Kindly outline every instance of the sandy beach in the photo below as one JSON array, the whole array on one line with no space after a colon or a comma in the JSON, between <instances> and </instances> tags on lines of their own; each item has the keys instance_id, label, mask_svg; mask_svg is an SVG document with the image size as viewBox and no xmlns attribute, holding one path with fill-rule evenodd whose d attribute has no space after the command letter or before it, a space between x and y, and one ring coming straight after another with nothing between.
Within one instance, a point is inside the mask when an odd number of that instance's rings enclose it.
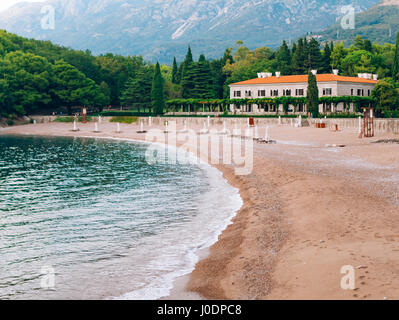
<instances>
[{"instance_id":1,"label":"sandy beach","mask_svg":"<svg viewBox=\"0 0 399 320\"><path fill-rule=\"evenodd\" d=\"M287 126L273 126L270 130L270 137L278 142L272 145L254 143L254 167L250 175L236 176L232 165L216 165L232 186L239 188L244 204L231 225L224 231L217 242L197 265L194 271L183 283L186 291L208 299L399 299L399 144L373 143L381 139L398 139L399 135L378 135L373 138L359 139L357 129L347 129L340 132L332 132L328 129L298 128ZM83 136L114 137L130 139L144 139L144 135L137 133L138 125L121 124L122 133L116 133L116 124L105 122L100 125L100 133L93 133L94 124L79 124L80 131L72 133L72 123L52 123L18 126L0 130L0 134L60 136ZM341 268L348 265L355 267L355 290L345 290L341 289ZM260 128L260 135L265 136L265 128ZM189 128L199 131L201 126ZM346 147L336 147L332 145L343 145Z\"/></svg>"}]
</instances>

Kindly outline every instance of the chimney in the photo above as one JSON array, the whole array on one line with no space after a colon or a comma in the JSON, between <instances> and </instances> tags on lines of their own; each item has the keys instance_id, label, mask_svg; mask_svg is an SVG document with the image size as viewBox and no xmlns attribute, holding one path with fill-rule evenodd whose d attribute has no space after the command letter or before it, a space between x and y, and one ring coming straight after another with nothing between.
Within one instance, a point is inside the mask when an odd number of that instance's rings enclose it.
<instances>
[{"instance_id":1,"label":"chimney","mask_svg":"<svg viewBox=\"0 0 399 320\"><path fill-rule=\"evenodd\" d=\"M338 69L334 69L333 72L334 75L338 76L339 72L339 70Z\"/></svg>"},{"instance_id":2,"label":"chimney","mask_svg":"<svg viewBox=\"0 0 399 320\"><path fill-rule=\"evenodd\" d=\"M312 71L313 75L315 75L316 77L317 73L317 70L312 70L311 73Z\"/></svg>"},{"instance_id":3,"label":"chimney","mask_svg":"<svg viewBox=\"0 0 399 320\"><path fill-rule=\"evenodd\" d=\"M271 73L267 73L267 77L272 77L273 74Z\"/></svg>"},{"instance_id":4,"label":"chimney","mask_svg":"<svg viewBox=\"0 0 399 320\"><path fill-rule=\"evenodd\" d=\"M281 72L276 72L276 77L279 78L280 78L281 74Z\"/></svg>"},{"instance_id":5,"label":"chimney","mask_svg":"<svg viewBox=\"0 0 399 320\"><path fill-rule=\"evenodd\" d=\"M373 74L373 79L374 81L378 81L378 74Z\"/></svg>"},{"instance_id":6,"label":"chimney","mask_svg":"<svg viewBox=\"0 0 399 320\"><path fill-rule=\"evenodd\" d=\"M261 73L257 73L258 78L261 78L262 76L262 74Z\"/></svg>"},{"instance_id":7,"label":"chimney","mask_svg":"<svg viewBox=\"0 0 399 320\"><path fill-rule=\"evenodd\" d=\"M267 77L267 73L262 73L262 78L266 78Z\"/></svg>"}]
</instances>

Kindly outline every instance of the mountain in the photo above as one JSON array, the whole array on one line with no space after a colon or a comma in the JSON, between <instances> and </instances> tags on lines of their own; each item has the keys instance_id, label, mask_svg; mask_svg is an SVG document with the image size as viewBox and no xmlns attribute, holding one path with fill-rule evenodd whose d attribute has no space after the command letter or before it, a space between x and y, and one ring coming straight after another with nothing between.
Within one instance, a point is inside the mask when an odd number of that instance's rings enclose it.
<instances>
[{"instance_id":1,"label":"mountain","mask_svg":"<svg viewBox=\"0 0 399 320\"><path fill-rule=\"evenodd\" d=\"M310 32L324 29L335 22L340 13L341 6L351 4L360 12L376 4L379 0L198 0L52 0L41 3L20 3L0 14L0 28L27 37L43 40L48 40L77 49L89 49L96 54L109 52L127 55L141 54L147 59L170 63L175 54L180 61L184 58L188 43L192 46L194 52L198 54L203 53L210 57L220 57L225 48L232 46L237 40L241 40L251 48L265 46L278 47L284 39L289 40ZM55 30L42 30L41 19L45 16L41 12L44 5L51 5L55 10Z\"/></svg>"},{"instance_id":2,"label":"mountain","mask_svg":"<svg viewBox=\"0 0 399 320\"><path fill-rule=\"evenodd\" d=\"M386 43L395 43L396 39L396 35L399 31L399 0L386 0L381 3L367 10L356 15L355 24L355 29L351 30L343 30L339 22L319 34L321 40L326 41L334 40L335 41L342 41L347 45L353 42L354 37L358 35L377 43L383 44Z\"/></svg>"}]
</instances>

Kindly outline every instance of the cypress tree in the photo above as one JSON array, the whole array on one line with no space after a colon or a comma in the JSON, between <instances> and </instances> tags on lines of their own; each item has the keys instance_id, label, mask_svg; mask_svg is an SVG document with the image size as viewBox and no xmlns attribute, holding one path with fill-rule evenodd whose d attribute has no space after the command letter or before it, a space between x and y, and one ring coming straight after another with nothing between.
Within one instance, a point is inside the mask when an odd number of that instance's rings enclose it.
<instances>
[{"instance_id":1,"label":"cypress tree","mask_svg":"<svg viewBox=\"0 0 399 320\"><path fill-rule=\"evenodd\" d=\"M178 71L176 59L174 56L172 71L172 83L176 84L178 83L177 78L177 73Z\"/></svg>"},{"instance_id":2,"label":"cypress tree","mask_svg":"<svg viewBox=\"0 0 399 320\"><path fill-rule=\"evenodd\" d=\"M307 110L312 113L314 118L317 118L319 115L319 94L316 77L313 73L309 71L308 76L308 85L306 102L307 104Z\"/></svg>"},{"instance_id":3,"label":"cypress tree","mask_svg":"<svg viewBox=\"0 0 399 320\"><path fill-rule=\"evenodd\" d=\"M152 101L153 111L155 115L159 115L163 114L164 106L164 81L161 72L159 62L157 62L155 69L155 71L152 86L151 95Z\"/></svg>"},{"instance_id":4,"label":"cypress tree","mask_svg":"<svg viewBox=\"0 0 399 320\"><path fill-rule=\"evenodd\" d=\"M392 76L394 80L395 81L399 81L399 31L397 35L396 46L395 55L393 64L392 69Z\"/></svg>"}]
</instances>

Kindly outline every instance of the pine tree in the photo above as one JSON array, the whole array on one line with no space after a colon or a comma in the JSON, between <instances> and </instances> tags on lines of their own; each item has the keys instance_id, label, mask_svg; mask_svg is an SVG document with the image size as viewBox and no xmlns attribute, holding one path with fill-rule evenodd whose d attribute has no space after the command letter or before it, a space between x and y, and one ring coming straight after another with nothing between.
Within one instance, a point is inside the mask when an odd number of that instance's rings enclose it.
<instances>
[{"instance_id":1,"label":"pine tree","mask_svg":"<svg viewBox=\"0 0 399 320\"><path fill-rule=\"evenodd\" d=\"M331 55L330 46L327 44L326 44L324 49L322 63L322 67L320 71L320 73L331 73Z\"/></svg>"},{"instance_id":2,"label":"pine tree","mask_svg":"<svg viewBox=\"0 0 399 320\"><path fill-rule=\"evenodd\" d=\"M172 71L172 83L176 84L178 83L177 80L177 75L178 69L176 59L174 56Z\"/></svg>"},{"instance_id":3,"label":"pine tree","mask_svg":"<svg viewBox=\"0 0 399 320\"><path fill-rule=\"evenodd\" d=\"M194 87L191 93L191 98L200 99L209 99L215 97L215 93L213 85L213 81L210 66L208 61L206 61L205 57L202 53L198 62L192 69L193 78L194 82Z\"/></svg>"},{"instance_id":4,"label":"pine tree","mask_svg":"<svg viewBox=\"0 0 399 320\"><path fill-rule=\"evenodd\" d=\"M188 50L184 62L182 63L181 80L180 82L182 86L182 97L186 99L192 98L192 90L194 89L195 85L193 69L195 64L193 60L193 58L190 46L189 45Z\"/></svg>"},{"instance_id":5,"label":"pine tree","mask_svg":"<svg viewBox=\"0 0 399 320\"><path fill-rule=\"evenodd\" d=\"M291 56L293 57L297 49L297 46L295 42L293 42L291 52Z\"/></svg>"},{"instance_id":6,"label":"pine tree","mask_svg":"<svg viewBox=\"0 0 399 320\"><path fill-rule=\"evenodd\" d=\"M151 104L150 98L153 78L154 76L154 72L152 67L147 66L141 68L137 72L137 76L129 78L126 82L124 90L122 91L120 99L123 106L133 107L137 107L140 113L141 106L145 107Z\"/></svg>"},{"instance_id":7,"label":"pine tree","mask_svg":"<svg viewBox=\"0 0 399 320\"><path fill-rule=\"evenodd\" d=\"M277 60L279 72L280 70L283 75L288 75L292 73L292 69L291 67L292 63L291 54L289 49L285 40L284 40L282 45L279 50L277 54Z\"/></svg>"},{"instance_id":8,"label":"pine tree","mask_svg":"<svg viewBox=\"0 0 399 320\"><path fill-rule=\"evenodd\" d=\"M307 56L307 58L305 62L306 69L309 70L314 69L319 70L321 69L323 65L322 61L322 57L320 49L320 45L318 41L313 38L312 37L308 45Z\"/></svg>"},{"instance_id":9,"label":"pine tree","mask_svg":"<svg viewBox=\"0 0 399 320\"><path fill-rule=\"evenodd\" d=\"M371 53L373 52L373 47L371 41L369 39L365 39L364 42L364 50L365 50Z\"/></svg>"},{"instance_id":10,"label":"pine tree","mask_svg":"<svg viewBox=\"0 0 399 320\"><path fill-rule=\"evenodd\" d=\"M299 38L301 39L298 40L298 44L294 53L293 52L292 63L292 70L294 74L301 74L306 73L305 62L307 49L306 48L306 39Z\"/></svg>"},{"instance_id":11,"label":"pine tree","mask_svg":"<svg viewBox=\"0 0 399 320\"><path fill-rule=\"evenodd\" d=\"M308 76L308 85L306 102L307 104L307 109L309 113L310 111L315 119L319 116L319 94L316 77L313 73L309 71Z\"/></svg>"},{"instance_id":12,"label":"pine tree","mask_svg":"<svg viewBox=\"0 0 399 320\"><path fill-rule=\"evenodd\" d=\"M155 69L155 71L152 86L151 95L152 101L153 111L155 115L159 115L163 114L164 108L164 81L161 72L159 62L157 62Z\"/></svg>"},{"instance_id":13,"label":"pine tree","mask_svg":"<svg viewBox=\"0 0 399 320\"><path fill-rule=\"evenodd\" d=\"M193 60L192 51L191 53L191 48L189 45L188 50L185 59L182 64L181 73L181 81L184 77L184 70L188 68L194 61Z\"/></svg>"},{"instance_id":14,"label":"pine tree","mask_svg":"<svg viewBox=\"0 0 399 320\"><path fill-rule=\"evenodd\" d=\"M396 46L395 55L393 64L392 69L392 76L394 80L395 81L399 81L399 31L397 35Z\"/></svg>"}]
</instances>

